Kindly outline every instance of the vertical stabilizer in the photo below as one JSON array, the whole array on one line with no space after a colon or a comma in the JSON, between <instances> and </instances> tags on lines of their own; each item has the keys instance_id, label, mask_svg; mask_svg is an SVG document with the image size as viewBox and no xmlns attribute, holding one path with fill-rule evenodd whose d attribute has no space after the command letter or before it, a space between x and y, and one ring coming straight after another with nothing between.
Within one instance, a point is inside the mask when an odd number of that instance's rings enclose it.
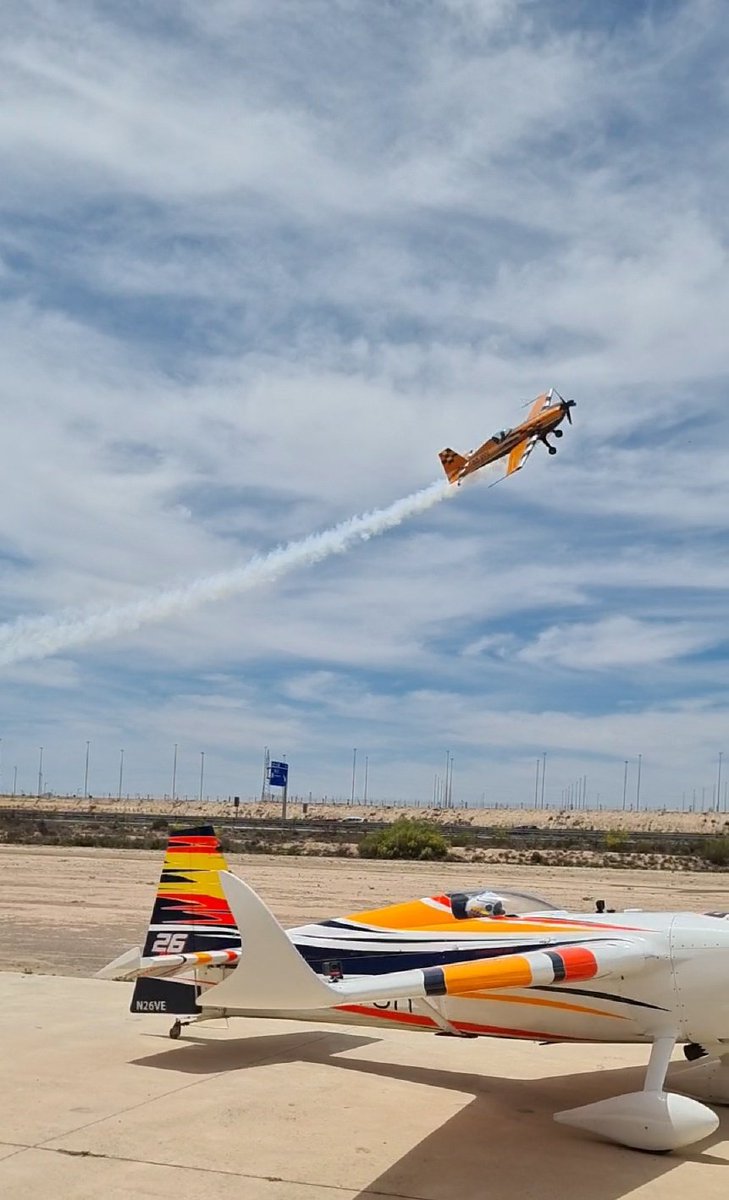
<instances>
[{"instance_id":1,"label":"vertical stabilizer","mask_svg":"<svg viewBox=\"0 0 729 1200\"><path fill-rule=\"evenodd\" d=\"M444 470L448 479L451 483L455 482L463 468L467 464L467 459L450 448L446 448L440 452L439 457Z\"/></svg>"},{"instance_id":2,"label":"vertical stabilizer","mask_svg":"<svg viewBox=\"0 0 729 1200\"><path fill-rule=\"evenodd\" d=\"M211 825L175 831L170 835L161 876L143 949L143 957L170 954L179 954L241 947L240 935L220 882L220 872L228 869L220 848L220 843ZM136 982L131 1004L131 1012L161 1012L176 1015L200 1013L197 1000L205 984L200 972L191 970L189 975L170 980L158 978L140 978Z\"/></svg>"}]
</instances>

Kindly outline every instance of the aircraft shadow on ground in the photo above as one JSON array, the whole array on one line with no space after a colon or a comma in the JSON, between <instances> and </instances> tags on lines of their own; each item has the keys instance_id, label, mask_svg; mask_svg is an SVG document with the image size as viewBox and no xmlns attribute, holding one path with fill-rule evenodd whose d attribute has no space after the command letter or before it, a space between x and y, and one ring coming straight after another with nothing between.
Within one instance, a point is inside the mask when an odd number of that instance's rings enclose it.
<instances>
[{"instance_id":1,"label":"aircraft shadow on ground","mask_svg":"<svg viewBox=\"0 0 729 1200\"><path fill-rule=\"evenodd\" d=\"M511 1200L516 1196L541 1200L619 1200L648 1183L659 1180L687 1160L708 1166L729 1166L729 1159L712 1154L712 1148L729 1138L729 1110L717 1109L721 1125L710 1139L669 1155L648 1154L611 1144L553 1123L554 1112L642 1088L644 1068L631 1068L518 1080L445 1071L426 1067L341 1058L335 1061L338 1068L464 1092L473 1091L474 1099L358 1193L358 1200L384 1195L406 1195L429 1200L484 1200Z\"/></svg>"},{"instance_id":2,"label":"aircraft shadow on ground","mask_svg":"<svg viewBox=\"0 0 729 1200\"><path fill-rule=\"evenodd\" d=\"M132 1060L132 1065L191 1074L214 1074L234 1071L269 1063L308 1061L326 1062L333 1056L346 1051L356 1050L377 1042L379 1038L354 1034L309 1029L303 1031L213 1040L199 1036L185 1035L173 1047L167 1040L167 1047L164 1051Z\"/></svg>"},{"instance_id":3,"label":"aircraft shadow on ground","mask_svg":"<svg viewBox=\"0 0 729 1200\"><path fill-rule=\"evenodd\" d=\"M625 1068L521 1080L394 1062L377 1062L348 1056L381 1038L327 1030L310 1030L223 1040L186 1036L185 1043L133 1061L135 1065L194 1074L212 1074L239 1070L271 1063L310 1061L329 1064L339 1072L375 1076L473 1095L473 1099L358 1193L358 1200L373 1200L384 1195L407 1196L421 1200L480 1200L511 1200L515 1195L540 1200L619 1200L645 1185L660 1180L686 1161L713 1167L729 1166L729 1159L711 1152L729 1137L729 1109L718 1109L720 1127L708 1140L669 1155L652 1155L609 1144L552 1122L553 1113L642 1088L644 1067ZM550 1071L548 1048L534 1048L534 1054L543 1053L545 1072ZM350 1098L357 1088L351 1080Z\"/></svg>"}]
</instances>

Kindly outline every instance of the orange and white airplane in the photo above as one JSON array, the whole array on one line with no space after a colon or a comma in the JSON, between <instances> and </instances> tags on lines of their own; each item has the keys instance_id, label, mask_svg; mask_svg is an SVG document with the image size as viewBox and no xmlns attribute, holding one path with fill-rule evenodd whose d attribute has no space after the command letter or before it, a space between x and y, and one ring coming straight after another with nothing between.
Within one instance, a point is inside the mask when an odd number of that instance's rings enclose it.
<instances>
[{"instance_id":1,"label":"orange and white airplane","mask_svg":"<svg viewBox=\"0 0 729 1200\"><path fill-rule=\"evenodd\" d=\"M558 428L565 418L572 424L570 409L575 406L575 401L564 399L552 388L534 401L526 420L513 429L501 431L491 437L477 449L464 456L449 448L442 450L439 456L449 482L459 485L464 478L485 466L501 459L508 458L505 476L511 475L523 467L537 441L541 441L547 448L550 455L556 454L557 448L548 442L547 437L552 432L556 438L561 438L564 431Z\"/></svg>"},{"instance_id":2,"label":"orange and white airplane","mask_svg":"<svg viewBox=\"0 0 729 1200\"><path fill-rule=\"evenodd\" d=\"M220 1018L266 1017L396 1028L457 1037L488 1036L539 1042L641 1043L651 1047L643 1088L556 1114L556 1120L628 1146L660 1152L687 1146L717 1130L718 1116L703 1102L729 1105L729 913L637 912L574 913L552 907L546 900L506 891L444 893L312 923L285 931L255 892L229 871L213 828L205 826L172 832L144 945L128 951L97 973L103 978L135 981L131 1011L176 1016L169 1036L179 1038L183 1024ZM689 1063L678 1066L666 1088L669 1061L678 1043Z\"/></svg>"}]
</instances>

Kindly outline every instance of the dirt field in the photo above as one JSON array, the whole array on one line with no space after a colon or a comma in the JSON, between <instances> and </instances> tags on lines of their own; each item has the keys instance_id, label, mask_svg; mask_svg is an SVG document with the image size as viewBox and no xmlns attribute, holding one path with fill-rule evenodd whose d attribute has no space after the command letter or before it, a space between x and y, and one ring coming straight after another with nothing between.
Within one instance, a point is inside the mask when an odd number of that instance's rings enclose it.
<instances>
[{"instance_id":1,"label":"dirt field","mask_svg":"<svg viewBox=\"0 0 729 1200\"><path fill-rule=\"evenodd\" d=\"M256 855L231 857L230 866L257 889L285 926L296 925L321 916L336 915L445 890L511 886L579 911L592 911L596 897L607 898L609 906L700 911L729 909L729 874L680 872L582 869L470 864L421 864ZM163 857L154 851L5 847L0 847L0 970L29 971L63 975L88 976L124 949L139 943L145 932Z\"/></svg>"},{"instance_id":2,"label":"dirt field","mask_svg":"<svg viewBox=\"0 0 729 1200\"><path fill-rule=\"evenodd\" d=\"M367 805L331 804L317 802L307 805L307 817L328 820L392 821L400 817L422 818L436 823L503 828L526 824L541 828L612 829L662 833L673 832L716 834L729 833L729 813L721 811L689 812L656 809L633 811L629 809L571 810L512 808L446 809ZM29 813L54 810L116 814L125 813L156 813L175 820L191 818L214 821L216 817L234 815L230 803L207 799L203 802L147 798L139 799L93 798L86 800L75 797L16 797L0 795L0 808L22 809ZM240 817L276 820L281 814L281 803L251 801L240 804ZM289 800L288 815L293 821L304 818L303 804Z\"/></svg>"}]
</instances>

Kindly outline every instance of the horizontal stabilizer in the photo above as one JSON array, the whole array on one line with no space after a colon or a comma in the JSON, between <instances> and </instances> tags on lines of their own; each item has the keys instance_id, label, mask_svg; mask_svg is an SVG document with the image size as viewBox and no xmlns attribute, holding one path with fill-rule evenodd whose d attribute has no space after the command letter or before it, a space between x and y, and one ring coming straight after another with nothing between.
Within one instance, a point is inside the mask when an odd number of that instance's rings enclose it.
<instances>
[{"instance_id":1,"label":"horizontal stabilizer","mask_svg":"<svg viewBox=\"0 0 729 1200\"><path fill-rule=\"evenodd\" d=\"M141 978L158 978L169 977L191 970L200 970L211 967L223 967L236 965L242 955L239 948L211 951L203 951L186 954L163 954L144 957L140 956L139 947L127 952L97 972L97 977L130 981Z\"/></svg>"},{"instance_id":2,"label":"horizontal stabilizer","mask_svg":"<svg viewBox=\"0 0 729 1200\"><path fill-rule=\"evenodd\" d=\"M95 978L130 981L136 978L142 961L140 946L128 950L95 973Z\"/></svg>"}]
</instances>

